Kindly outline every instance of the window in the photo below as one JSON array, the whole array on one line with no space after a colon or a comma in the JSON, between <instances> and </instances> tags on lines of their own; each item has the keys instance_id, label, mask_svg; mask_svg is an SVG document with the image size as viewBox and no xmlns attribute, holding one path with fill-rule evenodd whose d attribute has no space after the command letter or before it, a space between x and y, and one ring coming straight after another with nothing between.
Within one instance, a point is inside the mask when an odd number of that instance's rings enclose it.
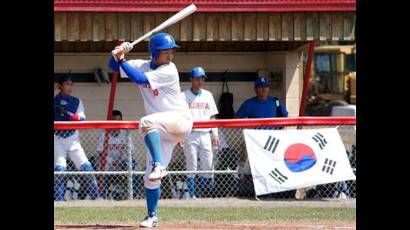
<instances>
[{"instance_id":1,"label":"window","mask_svg":"<svg viewBox=\"0 0 410 230\"><path fill-rule=\"evenodd\" d=\"M356 54L347 54L349 55L345 55L345 70L347 73L350 72L356 71Z\"/></svg>"},{"instance_id":2,"label":"window","mask_svg":"<svg viewBox=\"0 0 410 230\"><path fill-rule=\"evenodd\" d=\"M328 54L319 54L315 55L315 64L316 70L318 73L325 72L329 72L330 70L330 58Z\"/></svg>"}]
</instances>

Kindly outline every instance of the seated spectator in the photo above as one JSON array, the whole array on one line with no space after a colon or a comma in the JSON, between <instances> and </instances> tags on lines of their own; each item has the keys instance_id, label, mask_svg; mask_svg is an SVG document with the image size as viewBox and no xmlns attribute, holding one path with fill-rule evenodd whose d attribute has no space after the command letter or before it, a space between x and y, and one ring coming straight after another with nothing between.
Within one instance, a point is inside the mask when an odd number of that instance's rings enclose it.
<instances>
[{"instance_id":1,"label":"seated spectator","mask_svg":"<svg viewBox=\"0 0 410 230\"><path fill-rule=\"evenodd\" d=\"M108 136L107 157L105 165L101 170L110 171L128 171L129 163L134 147L129 130L127 129L115 129L107 131ZM104 179L103 189L104 197L108 199L128 199L127 193L128 185L127 176L107 175ZM137 176L133 176L133 192L134 198L138 198L139 192L140 178ZM97 154L100 158L104 151L104 132L102 132L99 138L99 142L97 148ZM115 109L112 114L112 120L122 121L122 113ZM133 158L131 166L132 170L136 170L136 162Z\"/></svg>"}]
</instances>

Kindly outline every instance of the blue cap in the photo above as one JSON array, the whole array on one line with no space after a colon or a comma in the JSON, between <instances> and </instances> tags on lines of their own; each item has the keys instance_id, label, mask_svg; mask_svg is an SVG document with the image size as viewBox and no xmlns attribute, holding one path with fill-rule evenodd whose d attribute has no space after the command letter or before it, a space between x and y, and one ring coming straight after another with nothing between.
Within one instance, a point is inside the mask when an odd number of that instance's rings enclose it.
<instances>
[{"instance_id":1,"label":"blue cap","mask_svg":"<svg viewBox=\"0 0 410 230\"><path fill-rule=\"evenodd\" d=\"M261 87L268 87L269 85L268 79L267 78L262 76L258 76L255 81L255 86L256 88Z\"/></svg>"},{"instance_id":2,"label":"blue cap","mask_svg":"<svg viewBox=\"0 0 410 230\"><path fill-rule=\"evenodd\" d=\"M62 85L64 82L68 81L72 81L71 77L67 75L61 75L63 76L59 76L57 80L58 83Z\"/></svg>"},{"instance_id":3,"label":"blue cap","mask_svg":"<svg viewBox=\"0 0 410 230\"><path fill-rule=\"evenodd\" d=\"M194 67L191 71L191 77L195 78L202 77L206 77L206 75L204 69L201 67Z\"/></svg>"},{"instance_id":4,"label":"blue cap","mask_svg":"<svg viewBox=\"0 0 410 230\"><path fill-rule=\"evenodd\" d=\"M149 44L149 52L151 53L151 57L155 60L156 60L158 56L160 51L163 50L175 48L179 48L179 47L176 43L174 38L170 35L166 33L159 33L150 37Z\"/></svg>"}]
</instances>

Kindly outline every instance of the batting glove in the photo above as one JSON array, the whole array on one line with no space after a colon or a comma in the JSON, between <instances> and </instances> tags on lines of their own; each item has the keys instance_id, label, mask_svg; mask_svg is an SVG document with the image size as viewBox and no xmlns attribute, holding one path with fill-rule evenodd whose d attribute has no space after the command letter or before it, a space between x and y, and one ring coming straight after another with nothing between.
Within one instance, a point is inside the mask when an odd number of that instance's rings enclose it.
<instances>
[{"instance_id":1,"label":"batting glove","mask_svg":"<svg viewBox=\"0 0 410 230\"><path fill-rule=\"evenodd\" d=\"M128 42L125 42L120 45L120 46L125 52L125 54L130 52L133 48L133 45L132 44Z\"/></svg>"},{"instance_id":2,"label":"batting glove","mask_svg":"<svg viewBox=\"0 0 410 230\"><path fill-rule=\"evenodd\" d=\"M116 61L122 60L124 57L122 56L128 53L133 49L133 45L131 43L127 42L123 42L120 46L115 47L115 48L112 52L112 54L114 57Z\"/></svg>"},{"instance_id":3,"label":"batting glove","mask_svg":"<svg viewBox=\"0 0 410 230\"><path fill-rule=\"evenodd\" d=\"M119 46L115 47L115 49L111 51L111 53L114 58L116 62L122 61L124 59L125 51L120 47L122 46Z\"/></svg>"}]
</instances>

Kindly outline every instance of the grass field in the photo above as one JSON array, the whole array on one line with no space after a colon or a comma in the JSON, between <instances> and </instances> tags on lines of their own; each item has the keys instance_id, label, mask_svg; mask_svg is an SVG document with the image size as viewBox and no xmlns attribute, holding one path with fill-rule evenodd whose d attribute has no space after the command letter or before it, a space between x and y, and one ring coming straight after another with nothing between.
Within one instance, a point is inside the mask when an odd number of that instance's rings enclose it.
<instances>
[{"instance_id":1,"label":"grass field","mask_svg":"<svg viewBox=\"0 0 410 230\"><path fill-rule=\"evenodd\" d=\"M196 208L192 207L178 208L166 207L160 209L159 215L162 222L177 223L206 223L210 222L231 223L271 222L282 221L299 221L303 220L318 221L354 221L356 216L354 208L309 208L305 207L299 208L292 207L274 208L259 208L255 207L247 208ZM136 208L128 207L59 207L55 209L54 219L56 224L132 224L143 218L146 212L145 208L140 207Z\"/></svg>"},{"instance_id":2,"label":"grass field","mask_svg":"<svg viewBox=\"0 0 410 230\"><path fill-rule=\"evenodd\" d=\"M180 203L166 203L159 207L160 226L164 229L316 229L314 226L321 226L317 229L355 229L356 210L355 206L329 202L327 203L305 203L285 202L281 203L277 202L251 202L242 204L239 202L235 205L228 202L225 206L221 201L218 205L198 206L193 206L188 203L181 203L182 205L176 205ZM136 205L120 205L115 206L107 204L94 206L77 206L75 205L55 206L54 221L58 229L73 229L134 229L136 225L145 216L146 210L142 203ZM238 226L238 228L226 228L234 224L237 225L244 224L244 226ZM200 228L194 226L205 226L206 224L207 228ZM271 227L276 225L282 227L274 228Z\"/></svg>"}]
</instances>

